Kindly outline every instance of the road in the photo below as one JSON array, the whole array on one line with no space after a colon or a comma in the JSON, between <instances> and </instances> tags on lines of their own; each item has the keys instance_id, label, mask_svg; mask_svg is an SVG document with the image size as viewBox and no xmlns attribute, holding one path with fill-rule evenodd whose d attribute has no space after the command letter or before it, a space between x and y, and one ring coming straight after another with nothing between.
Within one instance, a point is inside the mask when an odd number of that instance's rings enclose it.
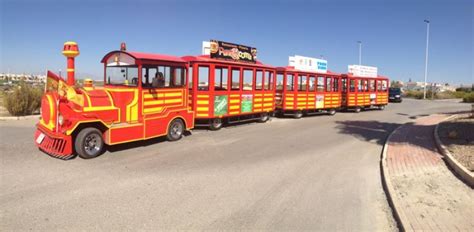
<instances>
[{"instance_id":1,"label":"road","mask_svg":"<svg viewBox=\"0 0 474 232\"><path fill-rule=\"evenodd\" d=\"M453 101L423 101L406 99L402 104L390 104L385 111L374 110L358 113L339 113L334 116L313 116L300 119L274 119L266 124L252 123L227 127L219 131L195 130L179 142L166 142L158 139L148 143L136 143L112 148L102 156L91 160L76 159L64 161L49 157L38 151L33 144L34 121L0 121L1 133L0 145L1 157L0 228L5 231L16 230L105 230L109 231L170 229L213 230L311 230L394 231L396 227L382 187L379 162L383 143L388 133L401 124L431 113L470 110L471 106Z\"/></svg>"}]
</instances>

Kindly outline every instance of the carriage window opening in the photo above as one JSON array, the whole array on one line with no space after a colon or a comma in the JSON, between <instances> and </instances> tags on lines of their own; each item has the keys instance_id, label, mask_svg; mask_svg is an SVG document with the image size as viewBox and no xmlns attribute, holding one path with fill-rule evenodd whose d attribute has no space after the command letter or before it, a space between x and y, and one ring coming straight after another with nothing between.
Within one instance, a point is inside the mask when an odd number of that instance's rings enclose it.
<instances>
[{"instance_id":1,"label":"carriage window opening","mask_svg":"<svg viewBox=\"0 0 474 232\"><path fill-rule=\"evenodd\" d=\"M128 67L124 66L113 66L111 67L107 67L106 72L107 79L106 80L108 84L115 85L137 86L138 84L138 68L132 66Z\"/></svg>"},{"instance_id":2,"label":"carriage window opening","mask_svg":"<svg viewBox=\"0 0 474 232\"><path fill-rule=\"evenodd\" d=\"M342 88L342 92L345 93L347 92L347 80L346 78L342 78L341 80Z\"/></svg>"},{"instance_id":3,"label":"carriage window opening","mask_svg":"<svg viewBox=\"0 0 474 232\"><path fill-rule=\"evenodd\" d=\"M350 87L349 88L350 92L355 92L355 80L351 79L350 78L349 84L350 82Z\"/></svg>"},{"instance_id":4,"label":"carriage window opening","mask_svg":"<svg viewBox=\"0 0 474 232\"><path fill-rule=\"evenodd\" d=\"M273 88L273 72L267 71L265 71L265 81L264 90L272 90Z\"/></svg>"},{"instance_id":5,"label":"carriage window opening","mask_svg":"<svg viewBox=\"0 0 474 232\"><path fill-rule=\"evenodd\" d=\"M183 87L185 84L185 70L182 68L174 68L174 72L172 84L172 87Z\"/></svg>"},{"instance_id":6,"label":"carriage window opening","mask_svg":"<svg viewBox=\"0 0 474 232\"><path fill-rule=\"evenodd\" d=\"M378 93L379 92L383 91L382 90L382 81L381 80L377 80L376 83Z\"/></svg>"},{"instance_id":7,"label":"carriage window opening","mask_svg":"<svg viewBox=\"0 0 474 232\"><path fill-rule=\"evenodd\" d=\"M244 70L243 75L243 90L252 90L253 80L253 70Z\"/></svg>"},{"instance_id":8,"label":"carriage window opening","mask_svg":"<svg viewBox=\"0 0 474 232\"><path fill-rule=\"evenodd\" d=\"M360 80L361 86L359 89L359 92L368 92L368 87L367 80Z\"/></svg>"},{"instance_id":9,"label":"carriage window opening","mask_svg":"<svg viewBox=\"0 0 474 232\"><path fill-rule=\"evenodd\" d=\"M310 76L309 79L309 91L315 91L315 78L314 76Z\"/></svg>"},{"instance_id":10,"label":"carriage window opening","mask_svg":"<svg viewBox=\"0 0 474 232\"><path fill-rule=\"evenodd\" d=\"M370 91L375 91L375 80L371 80L369 81L370 85L369 84L370 87Z\"/></svg>"},{"instance_id":11,"label":"carriage window opening","mask_svg":"<svg viewBox=\"0 0 474 232\"><path fill-rule=\"evenodd\" d=\"M295 88L293 88L294 84L294 76L291 74L287 74L286 77L287 77L286 80L286 89L287 91L291 91Z\"/></svg>"},{"instance_id":12,"label":"carriage window opening","mask_svg":"<svg viewBox=\"0 0 474 232\"><path fill-rule=\"evenodd\" d=\"M336 78L334 78L333 87L333 92L338 92L339 90L339 78L334 77Z\"/></svg>"},{"instance_id":13,"label":"carriage window opening","mask_svg":"<svg viewBox=\"0 0 474 232\"><path fill-rule=\"evenodd\" d=\"M226 68L220 68L216 67L215 69L214 76L214 90L220 91L227 90L228 88L228 69Z\"/></svg>"},{"instance_id":14,"label":"carriage window opening","mask_svg":"<svg viewBox=\"0 0 474 232\"><path fill-rule=\"evenodd\" d=\"M332 80L332 79L331 77L327 77L326 80L326 92L331 92L332 88L332 82L331 84Z\"/></svg>"},{"instance_id":15,"label":"carriage window opening","mask_svg":"<svg viewBox=\"0 0 474 232\"><path fill-rule=\"evenodd\" d=\"M257 70L256 72L255 89L256 90L262 90L263 84L263 72L261 70Z\"/></svg>"},{"instance_id":16,"label":"carriage window opening","mask_svg":"<svg viewBox=\"0 0 474 232\"><path fill-rule=\"evenodd\" d=\"M157 72L157 68L155 67L144 67L142 70L142 76L143 74L142 81L142 87L147 88L151 88L152 86L152 81L154 77L155 79Z\"/></svg>"},{"instance_id":17,"label":"carriage window opening","mask_svg":"<svg viewBox=\"0 0 474 232\"><path fill-rule=\"evenodd\" d=\"M387 82L388 81L384 80L382 82L382 91L387 91Z\"/></svg>"},{"instance_id":18,"label":"carriage window opening","mask_svg":"<svg viewBox=\"0 0 474 232\"><path fill-rule=\"evenodd\" d=\"M317 78L317 92L324 92L324 77L321 77L321 76Z\"/></svg>"},{"instance_id":19,"label":"carriage window opening","mask_svg":"<svg viewBox=\"0 0 474 232\"><path fill-rule=\"evenodd\" d=\"M192 65L187 69L189 70L188 77L188 88L191 89L193 88L193 70Z\"/></svg>"},{"instance_id":20,"label":"carriage window opening","mask_svg":"<svg viewBox=\"0 0 474 232\"><path fill-rule=\"evenodd\" d=\"M158 87L170 87L171 83L171 67L167 66L158 66ZM159 79L161 79L161 75L163 76L164 80L164 85L161 83L159 82L163 81Z\"/></svg>"},{"instance_id":21,"label":"carriage window opening","mask_svg":"<svg viewBox=\"0 0 474 232\"><path fill-rule=\"evenodd\" d=\"M202 90L206 91L209 90L209 67L203 66L199 66L198 72L199 70L198 76L199 80L198 85L198 90Z\"/></svg>"},{"instance_id":22,"label":"carriage window opening","mask_svg":"<svg viewBox=\"0 0 474 232\"><path fill-rule=\"evenodd\" d=\"M232 69L232 90L240 90L240 69Z\"/></svg>"},{"instance_id":23,"label":"carriage window opening","mask_svg":"<svg viewBox=\"0 0 474 232\"><path fill-rule=\"evenodd\" d=\"M357 88L358 92L362 92L363 90L362 80L357 80Z\"/></svg>"},{"instance_id":24,"label":"carriage window opening","mask_svg":"<svg viewBox=\"0 0 474 232\"><path fill-rule=\"evenodd\" d=\"M277 73L277 77L276 90L283 90L283 80L284 75L279 73L278 75Z\"/></svg>"},{"instance_id":25,"label":"carriage window opening","mask_svg":"<svg viewBox=\"0 0 474 232\"><path fill-rule=\"evenodd\" d=\"M303 75L299 75L298 78L298 91L306 91L307 87L307 77Z\"/></svg>"}]
</instances>

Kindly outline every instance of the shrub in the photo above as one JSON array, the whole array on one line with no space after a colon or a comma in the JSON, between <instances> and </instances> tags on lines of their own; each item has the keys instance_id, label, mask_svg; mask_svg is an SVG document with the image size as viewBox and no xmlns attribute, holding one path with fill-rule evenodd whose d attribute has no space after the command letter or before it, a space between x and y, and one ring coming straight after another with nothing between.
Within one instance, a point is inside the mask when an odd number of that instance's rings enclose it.
<instances>
[{"instance_id":1,"label":"shrub","mask_svg":"<svg viewBox=\"0 0 474 232\"><path fill-rule=\"evenodd\" d=\"M423 92L421 91L410 90L405 92L404 93L405 97L418 99L422 99L423 97ZM427 97L430 96L427 91Z\"/></svg>"},{"instance_id":2,"label":"shrub","mask_svg":"<svg viewBox=\"0 0 474 232\"><path fill-rule=\"evenodd\" d=\"M474 92L468 92L470 93L465 93L463 98L463 102L474 103Z\"/></svg>"},{"instance_id":3,"label":"shrub","mask_svg":"<svg viewBox=\"0 0 474 232\"><path fill-rule=\"evenodd\" d=\"M4 103L5 107L11 115L15 116L19 116L30 115L37 111L41 105L41 98L43 94L42 89L29 86L29 85L23 82L19 82L21 83L11 92L5 93L4 99Z\"/></svg>"}]
</instances>

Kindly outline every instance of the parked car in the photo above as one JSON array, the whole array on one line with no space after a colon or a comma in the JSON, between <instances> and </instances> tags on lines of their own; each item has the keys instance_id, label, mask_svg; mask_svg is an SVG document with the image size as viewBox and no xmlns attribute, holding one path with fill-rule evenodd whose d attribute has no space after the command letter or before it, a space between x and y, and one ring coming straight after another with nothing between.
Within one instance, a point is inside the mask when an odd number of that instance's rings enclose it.
<instances>
[{"instance_id":1,"label":"parked car","mask_svg":"<svg viewBox=\"0 0 474 232\"><path fill-rule=\"evenodd\" d=\"M402 102L401 89L399 88L389 88L389 102Z\"/></svg>"}]
</instances>

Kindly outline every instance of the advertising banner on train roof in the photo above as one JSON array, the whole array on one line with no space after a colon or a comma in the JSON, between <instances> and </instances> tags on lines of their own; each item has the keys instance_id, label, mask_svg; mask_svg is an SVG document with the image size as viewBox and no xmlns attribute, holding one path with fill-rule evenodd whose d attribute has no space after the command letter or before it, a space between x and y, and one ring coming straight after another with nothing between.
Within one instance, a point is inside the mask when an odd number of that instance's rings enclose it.
<instances>
[{"instance_id":1,"label":"advertising banner on train roof","mask_svg":"<svg viewBox=\"0 0 474 232\"><path fill-rule=\"evenodd\" d=\"M357 65L348 65L348 72L355 76L364 77L377 77L378 73L378 68L376 67L367 66Z\"/></svg>"},{"instance_id":2,"label":"advertising banner on train roof","mask_svg":"<svg viewBox=\"0 0 474 232\"><path fill-rule=\"evenodd\" d=\"M236 44L215 40L211 40L209 46L210 44L210 57L216 59L230 60L232 61L243 62L256 63L257 57L257 49L252 47ZM202 52L205 52L204 47ZM203 42L203 48L205 44Z\"/></svg>"},{"instance_id":3,"label":"advertising banner on train roof","mask_svg":"<svg viewBox=\"0 0 474 232\"><path fill-rule=\"evenodd\" d=\"M297 55L293 56L289 56L289 66L293 66L297 70L314 72L323 73L327 73L327 60L319 59L310 57L306 57Z\"/></svg>"}]
</instances>

